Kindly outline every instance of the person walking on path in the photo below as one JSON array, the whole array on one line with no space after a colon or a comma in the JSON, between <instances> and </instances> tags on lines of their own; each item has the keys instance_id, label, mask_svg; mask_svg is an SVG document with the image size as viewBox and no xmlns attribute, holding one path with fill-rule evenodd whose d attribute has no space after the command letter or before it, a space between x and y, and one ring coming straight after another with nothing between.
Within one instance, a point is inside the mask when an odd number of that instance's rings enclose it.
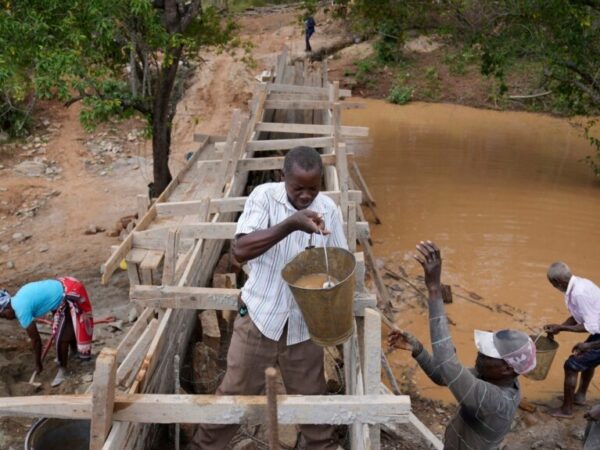
<instances>
[{"instance_id":1,"label":"person walking on path","mask_svg":"<svg viewBox=\"0 0 600 450\"><path fill-rule=\"evenodd\" d=\"M590 334L588 338L574 347L574 353L564 362L564 374L565 372L563 403L560 407L549 411L552 416L562 418L569 418L573 416L573 404L585 405L587 391L593 377L595 368L600 364L600 335L600 288L590 280L572 275L570 268L563 262L556 262L551 264L547 272L548 279L553 286L564 294L566 306L571 315L561 324L546 324L544 329L551 337L563 331Z\"/></svg>"},{"instance_id":2,"label":"person walking on path","mask_svg":"<svg viewBox=\"0 0 600 450\"><path fill-rule=\"evenodd\" d=\"M459 408L446 429L444 441L444 450L494 450L499 448L512 423L521 399L518 375L534 370L536 362L536 352L534 342L523 332L507 329L492 333L475 329L475 344L479 350L474 369L468 369L459 362L449 331L441 293L441 276L442 260L439 248L431 241L419 243L416 258L423 268L429 296L428 303L432 354L425 350L421 342L409 333L396 330L389 333L388 340L390 347L410 350L420 366L434 383L448 387L458 402Z\"/></svg>"},{"instance_id":3,"label":"person walking on path","mask_svg":"<svg viewBox=\"0 0 600 450\"><path fill-rule=\"evenodd\" d=\"M227 368L223 381L216 391L216 395L258 395L263 393L265 388L264 370L269 367L279 367L287 395L322 395L326 393L323 362L324 350L310 340L307 325L297 304L281 275L281 271L287 263L308 246L313 233L323 232L327 247L349 248L343 230L343 222L336 204L328 197L320 193L323 170L322 160L318 152L311 147L296 147L288 152L284 159L283 182L262 184L256 187L249 196L237 224L236 235L233 245L233 253L238 262L248 262L249 276L241 292L241 305L236 319L227 358ZM196 430L189 449L218 450L226 448L239 426L201 424ZM309 450L333 450L338 448L333 427L328 425L300 425L300 430Z\"/></svg>"},{"instance_id":4,"label":"person walking on path","mask_svg":"<svg viewBox=\"0 0 600 450\"><path fill-rule=\"evenodd\" d=\"M310 44L310 39L313 34L314 34L315 30L316 23L312 15L311 15L306 18L304 22L305 26L305 51L308 52L312 52L312 48Z\"/></svg>"},{"instance_id":5,"label":"person walking on path","mask_svg":"<svg viewBox=\"0 0 600 450\"><path fill-rule=\"evenodd\" d=\"M63 277L56 279L50 279L24 284L13 297L5 290L0 290L0 317L10 320L17 319L19 323L27 332L32 344L37 374L43 371L42 345L41 338L35 322L35 318L41 318L50 312L53 312L52 331L51 340L55 341L59 369L52 383L53 388L59 385L65 380L69 351L69 347L75 349L79 358L86 360L90 359L93 334L93 325L92 306L84 285L73 277Z\"/></svg>"}]
</instances>

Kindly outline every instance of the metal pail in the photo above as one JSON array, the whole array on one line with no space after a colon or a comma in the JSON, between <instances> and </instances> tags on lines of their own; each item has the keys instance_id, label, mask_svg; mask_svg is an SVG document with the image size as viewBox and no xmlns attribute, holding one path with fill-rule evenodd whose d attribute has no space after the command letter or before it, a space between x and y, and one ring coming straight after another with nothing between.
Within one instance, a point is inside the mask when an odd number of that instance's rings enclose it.
<instances>
[{"instance_id":1,"label":"metal pail","mask_svg":"<svg viewBox=\"0 0 600 450\"><path fill-rule=\"evenodd\" d=\"M524 375L528 378L535 380L543 380L547 378L548 373L557 351L559 344L555 340L545 336L531 336L536 345L536 366L534 370Z\"/></svg>"},{"instance_id":2,"label":"metal pail","mask_svg":"<svg viewBox=\"0 0 600 450\"><path fill-rule=\"evenodd\" d=\"M314 289L304 288L294 285L300 278L307 275L322 273L326 273L324 247L314 247L300 253L282 269L282 276L289 286L307 324L311 339L317 344L323 346L334 346L342 343L350 337L354 330L353 311L355 284L355 271L356 263L354 255L345 249L334 247L327 248L331 276L340 282L330 289Z\"/></svg>"},{"instance_id":3,"label":"metal pail","mask_svg":"<svg viewBox=\"0 0 600 450\"><path fill-rule=\"evenodd\" d=\"M90 420L74 420L50 418L39 418L31 427L26 437L24 446L25 450L88 450L90 445Z\"/></svg>"}]
</instances>

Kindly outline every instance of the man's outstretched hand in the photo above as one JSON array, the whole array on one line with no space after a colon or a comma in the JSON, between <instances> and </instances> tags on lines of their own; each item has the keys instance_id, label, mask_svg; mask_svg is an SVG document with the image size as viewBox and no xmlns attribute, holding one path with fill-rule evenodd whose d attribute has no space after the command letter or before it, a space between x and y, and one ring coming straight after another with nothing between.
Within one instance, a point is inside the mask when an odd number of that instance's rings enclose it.
<instances>
[{"instance_id":1,"label":"man's outstretched hand","mask_svg":"<svg viewBox=\"0 0 600 450\"><path fill-rule=\"evenodd\" d=\"M416 246L418 253L413 257L420 263L423 268L425 277L425 282L431 298L437 297L435 298L441 297L441 279L442 259L440 253L440 249L431 241L422 241Z\"/></svg>"},{"instance_id":2,"label":"man's outstretched hand","mask_svg":"<svg viewBox=\"0 0 600 450\"><path fill-rule=\"evenodd\" d=\"M392 349L401 349L410 351L413 355L418 355L421 351L423 347L421 343L415 336L408 332L402 331L396 329L391 331L388 335L388 346Z\"/></svg>"}]
</instances>

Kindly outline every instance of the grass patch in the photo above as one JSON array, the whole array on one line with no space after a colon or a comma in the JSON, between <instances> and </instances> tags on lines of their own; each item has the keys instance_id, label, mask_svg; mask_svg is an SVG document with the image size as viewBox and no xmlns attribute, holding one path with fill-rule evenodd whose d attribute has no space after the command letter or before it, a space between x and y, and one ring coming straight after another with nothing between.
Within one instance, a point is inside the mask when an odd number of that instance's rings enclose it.
<instances>
[{"instance_id":1,"label":"grass patch","mask_svg":"<svg viewBox=\"0 0 600 450\"><path fill-rule=\"evenodd\" d=\"M405 104L411 101L413 94L413 89L409 86L406 85L401 82L397 82L391 89L387 99L391 103L401 105Z\"/></svg>"}]
</instances>

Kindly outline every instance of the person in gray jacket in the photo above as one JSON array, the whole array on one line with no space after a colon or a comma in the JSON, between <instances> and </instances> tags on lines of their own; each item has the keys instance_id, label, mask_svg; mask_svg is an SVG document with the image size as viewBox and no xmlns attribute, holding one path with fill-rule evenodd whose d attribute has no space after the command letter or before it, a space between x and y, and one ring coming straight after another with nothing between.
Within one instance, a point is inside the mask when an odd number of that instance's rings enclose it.
<instances>
[{"instance_id":1,"label":"person in gray jacket","mask_svg":"<svg viewBox=\"0 0 600 450\"><path fill-rule=\"evenodd\" d=\"M390 347L410 350L418 363L432 381L449 388L459 404L459 408L447 427L444 440L444 449L459 450L497 450L510 428L521 398L518 376L534 369L536 362L535 344L527 334L514 330L501 330L494 333L475 329L475 341L478 351L474 370L464 367L458 359L449 331L441 293L441 276L442 260L439 249L431 240L417 245L418 253L415 257L425 270L425 281L429 294L428 304L432 354L425 350L421 342L409 333L395 330L389 334L388 341Z\"/></svg>"}]
</instances>

